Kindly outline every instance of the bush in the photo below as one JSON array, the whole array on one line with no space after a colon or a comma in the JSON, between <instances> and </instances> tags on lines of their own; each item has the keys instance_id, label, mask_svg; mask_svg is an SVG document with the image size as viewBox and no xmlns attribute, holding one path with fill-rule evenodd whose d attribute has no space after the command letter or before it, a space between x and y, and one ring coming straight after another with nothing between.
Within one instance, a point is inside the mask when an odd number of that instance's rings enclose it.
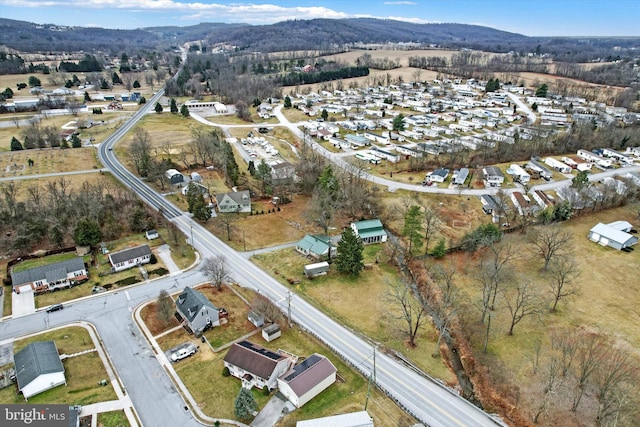
<instances>
[{"instance_id":1,"label":"bush","mask_svg":"<svg viewBox=\"0 0 640 427\"><path fill-rule=\"evenodd\" d=\"M113 284L106 284L102 287L106 290L110 290L113 286Z\"/></svg>"},{"instance_id":2,"label":"bush","mask_svg":"<svg viewBox=\"0 0 640 427\"><path fill-rule=\"evenodd\" d=\"M157 263L157 259L156 255L152 253L150 256L150 264L155 264Z\"/></svg>"},{"instance_id":3,"label":"bush","mask_svg":"<svg viewBox=\"0 0 640 427\"><path fill-rule=\"evenodd\" d=\"M441 258L445 256L446 252L445 239L441 239L434 248L431 253L431 255L435 258Z\"/></svg>"},{"instance_id":4,"label":"bush","mask_svg":"<svg viewBox=\"0 0 640 427\"><path fill-rule=\"evenodd\" d=\"M265 385L262 390L264 396L269 396L270 392L269 387Z\"/></svg>"},{"instance_id":5,"label":"bush","mask_svg":"<svg viewBox=\"0 0 640 427\"><path fill-rule=\"evenodd\" d=\"M169 273L170 272L166 269L162 267L155 269L148 272L149 275L154 275L163 276Z\"/></svg>"},{"instance_id":6,"label":"bush","mask_svg":"<svg viewBox=\"0 0 640 427\"><path fill-rule=\"evenodd\" d=\"M222 371L222 376L225 377L229 377L231 375L229 370L228 367L225 366Z\"/></svg>"},{"instance_id":7,"label":"bush","mask_svg":"<svg viewBox=\"0 0 640 427\"><path fill-rule=\"evenodd\" d=\"M488 246L496 242L501 240L502 234L498 226L492 223L489 223L478 226L475 230L464 235L460 245L463 250L469 252L474 252L481 247Z\"/></svg>"},{"instance_id":8,"label":"bush","mask_svg":"<svg viewBox=\"0 0 640 427\"><path fill-rule=\"evenodd\" d=\"M127 286L128 286L139 282L138 278L135 276L131 276L117 281L114 283L120 287Z\"/></svg>"}]
</instances>

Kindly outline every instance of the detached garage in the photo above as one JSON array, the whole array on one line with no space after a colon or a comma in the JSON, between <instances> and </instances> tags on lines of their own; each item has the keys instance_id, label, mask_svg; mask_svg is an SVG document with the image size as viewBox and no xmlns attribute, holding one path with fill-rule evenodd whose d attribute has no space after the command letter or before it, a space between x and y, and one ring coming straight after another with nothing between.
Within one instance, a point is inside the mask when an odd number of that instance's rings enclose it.
<instances>
[{"instance_id":1,"label":"detached garage","mask_svg":"<svg viewBox=\"0 0 640 427\"><path fill-rule=\"evenodd\" d=\"M638 238L627 232L632 230L631 224L625 221L617 221L607 224L599 223L590 230L589 239L603 246L608 246L613 248L619 250L632 246L638 242Z\"/></svg>"},{"instance_id":2,"label":"detached garage","mask_svg":"<svg viewBox=\"0 0 640 427\"><path fill-rule=\"evenodd\" d=\"M337 369L325 356L314 354L278 378L278 387L280 392L298 408L300 408L335 382Z\"/></svg>"},{"instance_id":3,"label":"detached garage","mask_svg":"<svg viewBox=\"0 0 640 427\"><path fill-rule=\"evenodd\" d=\"M32 343L14 355L14 360L17 379L19 389L26 400L30 397L60 385L66 385L65 371L59 356L57 348L54 341L41 341Z\"/></svg>"}]
</instances>

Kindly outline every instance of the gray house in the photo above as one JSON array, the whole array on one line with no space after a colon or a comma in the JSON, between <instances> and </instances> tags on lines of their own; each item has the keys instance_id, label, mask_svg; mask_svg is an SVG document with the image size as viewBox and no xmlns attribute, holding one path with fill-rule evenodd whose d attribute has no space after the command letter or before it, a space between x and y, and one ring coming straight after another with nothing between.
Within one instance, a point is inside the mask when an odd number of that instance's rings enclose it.
<instances>
[{"instance_id":1,"label":"gray house","mask_svg":"<svg viewBox=\"0 0 640 427\"><path fill-rule=\"evenodd\" d=\"M233 212L247 213L251 212L251 200L249 191L245 190L245 191L232 192L219 194L216 195L218 210L221 213L235 213Z\"/></svg>"},{"instance_id":2,"label":"gray house","mask_svg":"<svg viewBox=\"0 0 640 427\"><path fill-rule=\"evenodd\" d=\"M631 224L625 221L616 221L608 224L599 223L590 230L589 239L603 246L609 246L615 249L620 250L632 246L638 242L638 237L628 233L632 228Z\"/></svg>"},{"instance_id":3,"label":"gray house","mask_svg":"<svg viewBox=\"0 0 640 427\"><path fill-rule=\"evenodd\" d=\"M60 385L66 385L65 371L59 356L57 348L54 341L41 341L32 343L14 355L14 359L18 388L26 400L30 397Z\"/></svg>"},{"instance_id":4,"label":"gray house","mask_svg":"<svg viewBox=\"0 0 640 427\"><path fill-rule=\"evenodd\" d=\"M78 257L72 259L17 272L11 271L11 277L13 290L18 294L23 287L29 287L36 292L45 292L60 288L69 287L82 282L88 279L88 272L82 258Z\"/></svg>"},{"instance_id":5,"label":"gray house","mask_svg":"<svg viewBox=\"0 0 640 427\"><path fill-rule=\"evenodd\" d=\"M178 297L176 301L176 310L182 317L187 326L198 336L207 329L221 324L221 317L226 319L226 310L215 307L211 301L200 292L189 287L185 287L183 291Z\"/></svg>"}]
</instances>

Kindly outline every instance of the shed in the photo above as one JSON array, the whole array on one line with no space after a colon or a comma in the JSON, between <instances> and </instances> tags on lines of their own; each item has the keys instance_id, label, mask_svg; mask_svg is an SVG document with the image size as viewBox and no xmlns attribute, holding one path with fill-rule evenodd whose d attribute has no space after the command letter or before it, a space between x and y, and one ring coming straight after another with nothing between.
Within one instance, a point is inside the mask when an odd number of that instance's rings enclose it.
<instances>
[{"instance_id":1,"label":"shed","mask_svg":"<svg viewBox=\"0 0 640 427\"><path fill-rule=\"evenodd\" d=\"M262 332L262 336L265 341L270 342L280 337L281 335L281 330L279 326L279 325L274 323L263 328Z\"/></svg>"},{"instance_id":2,"label":"shed","mask_svg":"<svg viewBox=\"0 0 640 427\"><path fill-rule=\"evenodd\" d=\"M153 240L159 238L159 235L156 229L152 229L145 232L145 237L149 240Z\"/></svg>"},{"instance_id":3,"label":"shed","mask_svg":"<svg viewBox=\"0 0 640 427\"><path fill-rule=\"evenodd\" d=\"M165 176L169 181L172 184L178 184L184 182L184 177L180 172L175 169L170 169L165 172Z\"/></svg>"},{"instance_id":4,"label":"shed","mask_svg":"<svg viewBox=\"0 0 640 427\"><path fill-rule=\"evenodd\" d=\"M60 385L66 385L65 371L59 356L57 347L54 341L40 341L32 343L14 355L14 364L15 364L18 387L26 400L30 397Z\"/></svg>"},{"instance_id":5,"label":"shed","mask_svg":"<svg viewBox=\"0 0 640 427\"><path fill-rule=\"evenodd\" d=\"M264 320L265 322L264 316L260 314L253 311L250 311L247 317L250 322L256 327L262 327L264 324Z\"/></svg>"},{"instance_id":6,"label":"shed","mask_svg":"<svg viewBox=\"0 0 640 427\"><path fill-rule=\"evenodd\" d=\"M329 263L325 261L320 263L309 264L304 266L304 274L307 278L311 278L327 274L330 268Z\"/></svg>"},{"instance_id":7,"label":"shed","mask_svg":"<svg viewBox=\"0 0 640 427\"><path fill-rule=\"evenodd\" d=\"M278 378L278 387L280 392L297 407L301 407L319 394L335 382L337 369L327 358L319 354L314 354L309 357Z\"/></svg>"},{"instance_id":8,"label":"shed","mask_svg":"<svg viewBox=\"0 0 640 427\"><path fill-rule=\"evenodd\" d=\"M200 174L197 172L192 172L191 175L191 180L198 183L202 182L202 178Z\"/></svg>"}]
</instances>

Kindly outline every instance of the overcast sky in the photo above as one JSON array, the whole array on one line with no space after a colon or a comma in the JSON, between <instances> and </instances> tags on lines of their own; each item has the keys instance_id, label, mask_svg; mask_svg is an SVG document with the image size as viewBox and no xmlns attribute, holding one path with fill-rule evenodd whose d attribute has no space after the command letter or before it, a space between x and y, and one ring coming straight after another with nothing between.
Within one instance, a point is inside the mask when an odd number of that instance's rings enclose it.
<instances>
[{"instance_id":1,"label":"overcast sky","mask_svg":"<svg viewBox=\"0 0 640 427\"><path fill-rule=\"evenodd\" d=\"M206 22L247 23L257 25L292 19L367 17L395 19L419 23L450 22L481 25L531 36L640 36L640 0L540 0L534 1L512 0L409 0L405 1L353 0L324 0L320 2L307 0L280 0L245 2L241 1L191 0L0 0L0 17L42 23L127 29L154 26L174 25L183 26Z\"/></svg>"}]
</instances>

